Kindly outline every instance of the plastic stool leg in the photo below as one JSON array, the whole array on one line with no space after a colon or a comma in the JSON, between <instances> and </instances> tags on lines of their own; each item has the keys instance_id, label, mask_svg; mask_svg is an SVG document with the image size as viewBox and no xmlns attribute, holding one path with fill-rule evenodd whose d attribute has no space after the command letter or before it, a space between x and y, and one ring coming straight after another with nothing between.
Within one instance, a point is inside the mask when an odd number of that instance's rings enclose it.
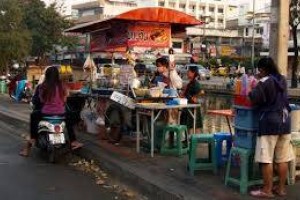
<instances>
[{"instance_id":1,"label":"plastic stool leg","mask_svg":"<svg viewBox=\"0 0 300 200\"><path fill-rule=\"evenodd\" d=\"M195 163L196 155L195 156L196 152L196 143L191 139L190 149L189 154L189 169L190 175L194 176Z\"/></svg>"},{"instance_id":2,"label":"plastic stool leg","mask_svg":"<svg viewBox=\"0 0 300 200\"><path fill-rule=\"evenodd\" d=\"M217 165L220 166L223 164L222 159L223 161L222 156L223 158L222 151L222 141L218 140L216 140L216 150L215 148L216 153Z\"/></svg>"},{"instance_id":3,"label":"plastic stool leg","mask_svg":"<svg viewBox=\"0 0 300 200\"><path fill-rule=\"evenodd\" d=\"M225 182L226 187L228 184L228 182L230 174L231 165L231 161L233 150L231 150L229 154L229 156L226 169Z\"/></svg>"},{"instance_id":4,"label":"plastic stool leg","mask_svg":"<svg viewBox=\"0 0 300 200\"><path fill-rule=\"evenodd\" d=\"M211 150L212 154L211 156L212 158L213 170L214 174L217 174L218 170L217 162L216 155L215 143L212 143L212 152Z\"/></svg>"},{"instance_id":5,"label":"plastic stool leg","mask_svg":"<svg viewBox=\"0 0 300 200\"><path fill-rule=\"evenodd\" d=\"M182 133L179 131L175 131L174 134L176 134L176 138L177 142L176 140L177 146L177 150L178 156L181 156L182 154L182 147L183 149L182 142Z\"/></svg>"},{"instance_id":6,"label":"plastic stool leg","mask_svg":"<svg viewBox=\"0 0 300 200\"><path fill-rule=\"evenodd\" d=\"M241 163L242 161L241 168L241 174L240 189L240 193L242 194L246 194L248 190L248 183L249 179L248 174L248 170L249 156L246 155L242 155Z\"/></svg>"}]
</instances>

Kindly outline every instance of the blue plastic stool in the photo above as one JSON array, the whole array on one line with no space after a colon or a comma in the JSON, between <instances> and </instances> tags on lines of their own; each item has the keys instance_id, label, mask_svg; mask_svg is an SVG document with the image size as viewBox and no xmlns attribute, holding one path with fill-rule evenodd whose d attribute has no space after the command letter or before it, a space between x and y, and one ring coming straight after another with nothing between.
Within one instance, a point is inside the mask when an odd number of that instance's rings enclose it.
<instances>
[{"instance_id":1,"label":"blue plastic stool","mask_svg":"<svg viewBox=\"0 0 300 200\"><path fill-rule=\"evenodd\" d=\"M217 165L219 166L223 166L228 159L232 145L232 136L230 133L218 132L216 133L214 133L214 138L216 142L216 151ZM226 152L224 155L223 152L223 141L226 141Z\"/></svg>"}]
</instances>

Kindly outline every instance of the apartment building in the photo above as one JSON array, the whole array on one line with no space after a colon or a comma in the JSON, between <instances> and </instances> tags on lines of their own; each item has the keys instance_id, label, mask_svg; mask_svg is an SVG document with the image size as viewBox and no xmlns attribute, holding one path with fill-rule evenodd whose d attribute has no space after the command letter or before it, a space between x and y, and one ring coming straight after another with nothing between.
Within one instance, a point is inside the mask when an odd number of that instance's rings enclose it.
<instances>
[{"instance_id":1,"label":"apartment building","mask_svg":"<svg viewBox=\"0 0 300 200\"><path fill-rule=\"evenodd\" d=\"M152 0L155 2L154 5L157 6L165 7L175 9L186 13L194 16L198 19L209 21L207 26L210 28L216 28L214 29L222 28L224 29L226 25L226 21L227 11L228 4L223 0Z\"/></svg>"},{"instance_id":2,"label":"apartment building","mask_svg":"<svg viewBox=\"0 0 300 200\"><path fill-rule=\"evenodd\" d=\"M226 23L227 19L231 16L237 16L238 11L236 6L232 5L226 0L153 0L152 6L158 6L170 8L178 10L184 12L197 18L205 22L202 26L187 28L186 36L189 43L187 50L190 53L201 55L201 51L207 51L209 56L230 55L238 52L230 47L232 38L238 37L238 30L226 30ZM183 44L185 41L181 39L173 39L173 46L179 47L184 46ZM175 51L179 51L179 49L175 48ZM210 51L215 52L210 55Z\"/></svg>"},{"instance_id":3,"label":"apartment building","mask_svg":"<svg viewBox=\"0 0 300 200\"><path fill-rule=\"evenodd\" d=\"M124 12L137 8L137 2L134 0L96 0L88 2L79 4L77 4L72 6L72 16L76 23L83 23L92 21L97 20L109 18L117 15Z\"/></svg>"}]
</instances>

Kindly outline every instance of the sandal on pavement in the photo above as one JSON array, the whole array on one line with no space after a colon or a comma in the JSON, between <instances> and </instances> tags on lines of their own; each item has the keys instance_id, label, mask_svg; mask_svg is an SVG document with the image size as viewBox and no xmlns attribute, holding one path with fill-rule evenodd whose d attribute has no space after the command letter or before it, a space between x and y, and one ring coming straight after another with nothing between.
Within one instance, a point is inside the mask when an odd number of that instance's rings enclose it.
<instances>
[{"instance_id":1,"label":"sandal on pavement","mask_svg":"<svg viewBox=\"0 0 300 200\"><path fill-rule=\"evenodd\" d=\"M274 186L273 189L273 193L274 193L279 196L282 197L286 196L287 194L285 190L284 191L280 191L278 186Z\"/></svg>"},{"instance_id":2,"label":"sandal on pavement","mask_svg":"<svg viewBox=\"0 0 300 200\"><path fill-rule=\"evenodd\" d=\"M74 150L75 150L82 147L83 145L83 144L77 141L73 141L71 144L71 149Z\"/></svg>"},{"instance_id":3,"label":"sandal on pavement","mask_svg":"<svg viewBox=\"0 0 300 200\"><path fill-rule=\"evenodd\" d=\"M31 141L28 141L26 144L26 145L19 153L20 156L28 157L31 151L31 149L33 145Z\"/></svg>"},{"instance_id":4,"label":"sandal on pavement","mask_svg":"<svg viewBox=\"0 0 300 200\"><path fill-rule=\"evenodd\" d=\"M20 151L19 154L19 155L24 157L28 157L30 153L30 149L29 149L25 147L25 148Z\"/></svg>"},{"instance_id":5,"label":"sandal on pavement","mask_svg":"<svg viewBox=\"0 0 300 200\"><path fill-rule=\"evenodd\" d=\"M266 193L261 190L253 190L255 191L251 191L250 194L252 196L258 198L264 198L268 199L276 197L271 193L270 194Z\"/></svg>"}]
</instances>

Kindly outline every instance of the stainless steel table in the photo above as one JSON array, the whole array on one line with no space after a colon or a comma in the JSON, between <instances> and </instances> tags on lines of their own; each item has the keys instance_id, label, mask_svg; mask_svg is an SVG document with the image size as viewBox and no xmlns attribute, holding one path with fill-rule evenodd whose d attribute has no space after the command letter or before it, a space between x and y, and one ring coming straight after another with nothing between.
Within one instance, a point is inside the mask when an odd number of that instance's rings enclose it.
<instances>
[{"instance_id":1,"label":"stainless steel table","mask_svg":"<svg viewBox=\"0 0 300 200\"><path fill-rule=\"evenodd\" d=\"M193 130L195 134L196 128L196 108L201 106L201 104L197 104L177 105L166 105L162 103L138 103L135 105L136 113L136 126L137 130L136 137L136 150L139 154L140 150L140 115L143 115L150 116L151 120L150 130L151 134L150 133L151 147L151 157L155 156L154 155L154 124L160 115L163 110L174 109L178 109L180 110L186 108L190 108L194 111L193 112L188 109L189 114L192 116L193 120ZM154 112L157 111L157 113Z\"/></svg>"}]
</instances>

